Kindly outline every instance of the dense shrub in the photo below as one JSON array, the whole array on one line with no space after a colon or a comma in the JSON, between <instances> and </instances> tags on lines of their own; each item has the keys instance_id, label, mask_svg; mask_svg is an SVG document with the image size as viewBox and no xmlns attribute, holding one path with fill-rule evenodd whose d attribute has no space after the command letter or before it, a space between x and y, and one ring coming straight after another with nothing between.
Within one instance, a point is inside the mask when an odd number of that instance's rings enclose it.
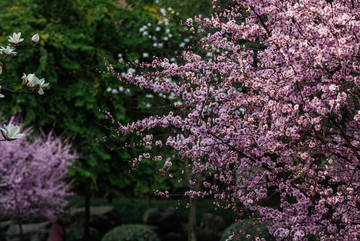
<instances>
[{"instance_id":1,"label":"dense shrub","mask_svg":"<svg viewBox=\"0 0 360 241\"><path fill-rule=\"evenodd\" d=\"M224 241L228 239L230 235L235 234L234 238L231 240L235 241L252 240L253 240L257 237L261 238L265 238L265 240L272 240L270 235L268 232L266 223L261 223L255 222L255 223L251 220L246 220L242 226L240 223L235 223L229 226L224 232L222 236L220 241Z\"/></svg>"},{"instance_id":2,"label":"dense shrub","mask_svg":"<svg viewBox=\"0 0 360 241\"><path fill-rule=\"evenodd\" d=\"M118 227L117 227L105 234L105 235L102 240L103 241L160 241L160 240L155 232L144 226L140 225L122 225Z\"/></svg>"}]
</instances>

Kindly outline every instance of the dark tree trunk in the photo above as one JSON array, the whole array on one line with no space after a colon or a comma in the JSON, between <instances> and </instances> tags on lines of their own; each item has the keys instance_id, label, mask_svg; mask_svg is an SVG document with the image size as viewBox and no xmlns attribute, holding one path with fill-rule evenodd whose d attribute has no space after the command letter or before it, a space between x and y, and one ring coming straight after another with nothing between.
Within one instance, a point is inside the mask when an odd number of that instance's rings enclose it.
<instances>
[{"instance_id":1,"label":"dark tree trunk","mask_svg":"<svg viewBox=\"0 0 360 241\"><path fill-rule=\"evenodd\" d=\"M196 241L196 204L196 197L192 198L190 198L190 203L189 201L190 206L188 214L188 241Z\"/></svg>"},{"instance_id":2,"label":"dark tree trunk","mask_svg":"<svg viewBox=\"0 0 360 241\"><path fill-rule=\"evenodd\" d=\"M188 241L196 241L196 210L197 200L196 196L192 198L190 198L189 203L190 206L188 212ZM186 173L188 180L191 180L196 177L192 174L192 172L191 167L189 163L189 161L186 157L185 163ZM199 180L196 180L196 183L189 188L193 190L196 191L200 190L199 189Z\"/></svg>"},{"instance_id":3,"label":"dark tree trunk","mask_svg":"<svg viewBox=\"0 0 360 241\"><path fill-rule=\"evenodd\" d=\"M84 234L84 240L89 240L89 230L90 214L90 196L89 192L86 192L85 197L85 211Z\"/></svg>"},{"instance_id":4,"label":"dark tree trunk","mask_svg":"<svg viewBox=\"0 0 360 241\"><path fill-rule=\"evenodd\" d=\"M24 241L24 237L22 225L22 219L18 219L18 223L20 235L20 241Z\"/></svg>"}]
</instances>

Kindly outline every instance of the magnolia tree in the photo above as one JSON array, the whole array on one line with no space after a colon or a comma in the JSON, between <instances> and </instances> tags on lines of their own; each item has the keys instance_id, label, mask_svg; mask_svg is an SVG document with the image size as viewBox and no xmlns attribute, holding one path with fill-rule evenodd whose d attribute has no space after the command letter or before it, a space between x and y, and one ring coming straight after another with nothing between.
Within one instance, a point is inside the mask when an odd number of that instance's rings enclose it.
<instances>
[{"instance_id":1,"label":"magnolia tree","mask_svg":"<svg viewBox=\"0 0 360 241\"><path fill-rule=\"evenodd\" d=\"M165 163L159 173L181 180L181 170L172 170L172 161L150 152L153 146L166 146L175 150L190 167L195 178L189 181L190 188L200 182L203 189L186 191L187 196L213 197L226 208L230 208L241 218L244 208L258 214L262 222L268 222L268 232L278 240L356 240L360 238L360 97L360 5L357 1L325 0L287 0L283 1L263 0L259 1L237 0L231 7L208 18L196 17L185 22L190 31L210 29L209 34L200 41L203 50L195 53L190 51L183 52L183 64L170 63L167 59L155 59L149 64L141 65L148 70L139 75L120 75L109 65L109 71L120 80L158 93L175 95L179 101L174 103L174 111L162 116L155 115L126 125L118 122L106 111L106 117L110 118L117 132L112 138L125 135L139 136L139 142L150 150L132 161L135 168L143 158L151 158L155 161ZM156 136L156 128L169 129L168 137ZM279 205L267 206L265 202L275 196L279 198Z\"/></svg>"},{"instance_id":2,"label":"magnolia tree","mask_svg":"<svg viewBox=\"0 0 360 241\"><path fill-rule=\"evenodd\" d=\"M0 89L11 92L21 92L29 90L34 93L39 93L37 94L44 95L43 87L50 85L46 83L44 78L40 79L34 74L26 74L24 73L22 77L22 83L23 91L15 91L10 89L11 85L5 86L5 89L0 85ZM19 44L25 40L21 36L21 32L17 33L13 33L13 35L9 37L8 41L9 43L6 48L0 45L0 54L2 55L3 61L7 58L11 56L16 56L17 52L15 51L16 47L33 45L38 43L40 39L38 34L33 35L31 39L31 43ZM4 141L12 141L22 137L24 134L18 134L20 129L18 126L14 126L11 122L7 125L4 124L4 128L0 128L3 138L4 136ZM2 61L0 61L0 75L2 74L4 65ZM4 98L6 96L0 93L0 98Z\"/></svg>"},{"instance_id":3,"label":"magnolia tree","mask_svg":"<svg viewBox=\"0 0 360 241\"><path fill-rule=\"evenodd\" d=\"M14 56L18 53L16 51L16 47L21 46L25 46L35 44L39 42L39 34L35 34L31 39L31 43L27 44L24 44L20 45L20 43L24 40L21 36L21 32L17 33L13 33L13 35L8 37L10 38L7 40L11 43L5 47L1 46L0 51L4 59L10 56ZM28 75L24 73L22 77L22 85L24 89L25 90L29 88L32 92L42 95L44 94L44 92L42 88L48 86L48 83L45 83L45 79L44 78L40 79L34 74L28 74ZM0 75L2 74L3 66L3 64L0 60ZM1 93L0 98L4 98L5 96ZM10 89L6 89L6 90L11 91Z\"/></svg>"},{"instance_id":4,"label":"magnolia tree","mask_svg":"<svg viewBox=\"0 0 360 241\"><path fill-rule=\"evenodd\" d=\"M0 215L16 218L19 224L22 237L22 231L21 224L25 218L33 216L43 216L51 219L61 212L67 203L65 199L69 194L66 181L64 179L72 160L78 158L78 154L70 152L71 146L67 141L56 136L52 131L47 135L43 134L31 141L24 138L11 142L0 142L1 153L0 154ZM24 135L29 135L31 132L31 128L24 129Z\"/></svg>"}]
</instances>

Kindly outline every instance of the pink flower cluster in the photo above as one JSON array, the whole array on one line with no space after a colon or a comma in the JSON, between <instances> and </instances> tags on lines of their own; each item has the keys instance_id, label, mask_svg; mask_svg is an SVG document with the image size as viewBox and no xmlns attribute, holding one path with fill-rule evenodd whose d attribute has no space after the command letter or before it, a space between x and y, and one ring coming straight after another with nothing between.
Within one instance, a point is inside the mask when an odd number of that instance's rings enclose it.
<instances>
[{"instance_id":1,"label":"pink flower cluster","mask_svg":"<svg viewBox=\"0 0 360 241\"><path fill-rule=\"evenodd\" d=\"M158 92L172 93L184 103L175 111L163 116L154 116L125 125L117 122L118 136L136 134L143 136L144 141L157 143L161 138L164 145L172 148L191 165L192 173L206 178L201 191L188 191L189 196L212 196L225 202L238 214L244 206L262 215L262 221L269 223L269 232L278 240L356 240L360 239L360 84L360 5L359 1L323 0L237 0L237 5L209 18L196 18L185 23L192 28L197 28L196 24L213 30L200 41L203 50L197 53L183 52L184 65L171 64L166 60L154 59L148 66L157 70L150 75L138 76L127 75L122 79L113 68L109 69L119 80ZM156 127L171 128L166 139L145 134ZM279 207L267 207L264 201L277 196L280 200ZM165 170L171 170L171 163L163 161ZM173 82L167 81L170 76Z\"/></svg>"}]
</instances>

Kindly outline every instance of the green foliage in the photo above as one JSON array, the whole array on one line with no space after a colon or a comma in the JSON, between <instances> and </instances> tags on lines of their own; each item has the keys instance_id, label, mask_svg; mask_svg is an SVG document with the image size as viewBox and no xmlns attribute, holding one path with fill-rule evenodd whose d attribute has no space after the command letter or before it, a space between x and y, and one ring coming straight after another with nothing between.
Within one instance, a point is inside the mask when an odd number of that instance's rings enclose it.
<instances>
[{"instance_id":1,"label":"green foliage","mask_svg":"<svg viewBox=\"0 0 360 241\"><path fill-rule=\"evenodd\" d=\"M98 111L99 107L109 104L101 96L105 86L101 76L91 66L97 66L101 65L105 56L110 55L117 50L112 43L120 40L115 33L120 31L116 24L118 6L111 1L98 1L98 6L86 9L92 1L75 1L69 0L59 1L21 0L16 2L10 1L1 1L0 6L4 14L0 15L1 22L6 23L0 27L2 35L1 42L6 43L8 34L21 31L24 37L40 32L40 43L35 47L23 50L19 58L9 59L4 65L4 76L9 78L2 80L10 84L21 83L19 73L35 73L39 76L44 77L50 84L50 88L45 88L45 96L29 95L22 95L16 98L10 94L6 95L6 103L2 105L2 112L9 114L21 112L29 124L35 124L48 130L56 121L56 131L72 138L75 148L83 153L83 159L76 162L72 174L80 179L86 179L87 184L96 184L96 180L103 174L109 172L112 163L105 161L110 160L113 155L106 148L95 143L94 138L108 134L105 130L94 121L103 119L103 115ZM104 25L105 30L97 30L97 24ZM105 19L98 15L103 15L107 12L108 14ZM106 35L106 30L115 34ZM110 14L109 8L113 10L114 14ZM96 30L101 34L95 36ZM122 156L122 152L114 156Z\"/></svg>"},{"instance_id":2,"label":"green foliage","mask_svg":"<svg viewBox=\"0 0 360 241\"><path fill-rule=\"evenodd\" d=\"M96 193L113 192L120 189L123 193L135 193L140 196L148 195L154 189L164 185L167 190L175 184L165 178L155 178L154 173L158 170L158 166L152 165L150 160L144 162L146 167L129 175L128 171L131 167L127 160L142 152L142 148L111 151L101 144L95 143L95 138L109 136L110 131L103 127L104 115L98 109L105 109L114 113L117 120L125 122L148 116L152 111L147 104L153 101L168 106L169 101L157 96L152 100L145 97L147 92L134 87L128 92L113 93L108 90L124 87L118 80L99 73L104 67L104 57L112 63L117 61L119 52L123 57L123 63L116 64L115 68L126 73L129 68L125 63L129 61L150 61L152 56L164 57L170 54L180 54L178 45L191 35L177 22L191 15L190 10L209 11L204 7L207 0L189 1L189 8L183 8L185 4L171 3L178 14L167 11L166 18L170 18L167 24L164 16L160 14L161 4L170 8L170 3L166 1L148 1L133 3L130 8L125 8L116 0L100 0L95 3L91 0L26 0L10 1L0 1L0 13L0 45L6 45L8 36L15 32L22 32L22 37L29 38L36 33L40 33L40 42L33 47L21 49L21 53L15 58L7 58L4 63L1 86L20 86L22 73L33 73L49 82L50 86L44 89L44 96L15 94L4 92L6 98L1 100L1 112L9 116L15 113L21 113L29 125L41 126L47 132L56 121L55 131L72 138L74 147L84 156L74 164L70 174L75 180L73 185L78 193L89 192ZM139 29L146 25L152 37L144 36ZM154 38L164 43L162 48L154 47ZM172 33L172 37L165 41L166 33ZM132 140L123 138L122 142L132 143ZM150 57L143 57L143 53L147 53ZM158 25L162 31L155 30Z\"/></svg>"},{"instance_id":3,"label":"green foliage","mask_svg":"<svg viewBox=\"0 0 360 241\"><path fill-rule=\"evenodd\" d=\"M103 241L160 241L160 240L157 235L153 231L146 227L141 225L122 225L118 227L117 227L105 234L105 235L102 240Z\"/></svg>"},{"instance_id":4,"label":"green foliage","mask_svg":"<svg viewBox=\"0 0 360 241\"><path fill-rule=\"evenodd\" d=\"M243 225L238 224L240 223L235 223L229 226L224 232L220 240L220 241L224 241L230 237L234 232L236 236L231 240L236 241L255 240L256 237L265 238L265 240L274 240L270 237L272 237L268 232L267 228L267 224L265 223L254 222L253 220L245 220ZM249 239L246 235L250 235Z\"/></svg>"}]
</instances>

